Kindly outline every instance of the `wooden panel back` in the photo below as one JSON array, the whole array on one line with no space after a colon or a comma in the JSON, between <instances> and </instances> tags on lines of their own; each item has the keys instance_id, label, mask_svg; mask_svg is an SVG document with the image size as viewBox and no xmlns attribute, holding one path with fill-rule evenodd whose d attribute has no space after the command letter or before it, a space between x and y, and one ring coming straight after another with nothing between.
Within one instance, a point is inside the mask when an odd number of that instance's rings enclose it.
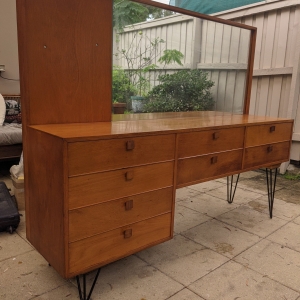
<instances>
[{"instance_id":1,"label":"wooden panel back","mask_svg":"<svg viewBox=\"0 0 300 300\"><path fill-rule=\"evenodd\" d=\"M29 125L56 123L73 123L105 121L111 121L111 90L112 82L111 78L112 44L112 0L83 0L17 0L20 71L22 105L26 107L25 123Z\"/></svg>"}]
</instances>

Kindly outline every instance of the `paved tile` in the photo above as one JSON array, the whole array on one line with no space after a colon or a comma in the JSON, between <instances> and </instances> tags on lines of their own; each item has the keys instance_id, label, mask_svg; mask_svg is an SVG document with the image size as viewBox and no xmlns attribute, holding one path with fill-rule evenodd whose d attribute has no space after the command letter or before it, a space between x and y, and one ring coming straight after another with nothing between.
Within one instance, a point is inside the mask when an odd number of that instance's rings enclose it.
<instances>
[{"instance_id":1,"label":"paved tile","mask_svg":"<svg viewBox=\"0 0 300 300\"><path fill-rule=\"evenodd\" d=\"M238 182L238 186L236 190L234 198L233 203L238 204L242 204L247 203L247 202L261 197L263 195L260 193L254 192L244 189L240 188L241 185ZM213 196L227 201L227 186L222 186L224 187L217 188L208 192L206 193Z\"/></svg>"},{"instance_id":2,"label":"paved tile","mask_svg":"<svg viewBox=\"0 0 300 300\"><path fill-rule=\"evenodd\" d=\"M292 221L296 223L296 224L300 224L300 217L298 217Z\"/></svg>"},{"instance_id":3,"label":"paved tile","mask_svg":"<svg viewBox=\"0 0 300 300\"><path fill-rule=\"evenodd\" d=\"M66 283L65 285L55 288L52 290L34 298L36 300L51 300L55 299L59 300L63 299L70 300L79 300L77 287L74 285L70 283ZM89 287L88 290L89 292Z\"/></svg>"},{"instance_id":4,"label":"paved tile","mask_svg":"<svg viewBox=\"0 0 300 300\"><path fill-rule=\"evenodd\" d=\"M252 178L252 179L256 177L261 175L261 173L257 171L247 171L249 172L244 172L240 174L240 176L239 180L243 181L244 180Z\"/></svg>"},{"instance_id":5,"label":"paved tile","mask_svg":"<svg viewBox=\"0 0 300 300\"><path fill-rule=\"evenodd\" d=\"M218 182L220 181L212 180L214 181L209 181L201 183L194 185L189 186L188 188L194 190L201 192L206 192L216 188L224 186L224 183Z\"/></svg>"},{"instance_id":6,"label":"paved tile","mask_svg":"<svg viewBox=\"0 0 300 300\"><path fill-rule=\"evenodd\" d=\"M239 205L234 203L230 204L225 201L213 196L204 193L197 196L182 201L177 205L181 205L197 211L201 213L205 214L211 217L215 217L219 215L234 209Z\"/></svg>"},{"instance_id":7,"label":"paved tile","mask_svg":"<svg viewBox=\"0 0 300 300\"><path fill-rule=\"evenodd\" d=\"M300 294L268 278L237 263L230 261L199 280L188 287L192 290L206 299L219 300L231 300L235 299L252 300L280 300L284 299L289 300L295 300Z\"/></svg>"},{"instance_id":8,"label":"paved tile","mask_svg":"<svg viewBox=\"0 0 300 300\"><path fill-rule=\"evenodd\" d=\"M176 202L191 198L192 197L193 197L199 194L200 193L194 190L192 190L188 188L181 188L176 190Z\"/></svg>"},{"instance_id":9,"label":"paved tile","mask_svg":"<svg viewBox=\"0 0 300 300\"><path fill-rule=\"evenodd\" d=\"M275 198L274 201L273 212L273 216L286 220L290 221L294 219L298 216L300 215L300 205L297 205L292 203L288 203L282 200ZM261 196L263 197L251 201L247 203L247 207L248 206L257 211L269 215L268 199L264 196Z\"/></svg>"},{"instance_id":10,"label":"paved tile","mask_svg":"<svg viewBox=\"0 0 300 300\"><path fill-rule=\"evenodd\" d=\"M268 215L259 212L249 207L244 205L237 208L220 216L216 217L219 220L246 231L257 235L261 237L265 237L272 233L282 226L287 223L287 221L274 217L271 220Z\"/></svg>"},{"instance_id":11,"label":"paved tile","mask_svg":"<svg viewBox=\"0 0 300 300\"><path fill-rule=\"evenodd\" d=\"M165 274L186 286L212 271L214 269L218 267L228 260L228 259L221 255L181 236L177 235L173 240L167 242L138 253L138 256L145 261L157 268Z\"/></svg>"},{"instance_id":12,"label":"paved tile","mask_svg":"<svg viewBox=\"0 0 300 300\"><path fill-rule=\"evenodd\" d=\"M300 286L299 282L300 274L300 257L299 252L292 250L288 248L272 242L266 240L262 240L257 244L235 258L234 260L241 263L246 266L258 272L263 275L267 276L271 279L275 280L280 283L300 293Z\"/></svg>"},{"instance_id":13,"label":"paved tile","mask_svg":"<svg viewBox=\"0 0 300 300\"><path fill-rule=\"evenodd\" d=\"M20 255L13 259L8 259L4 261L0 262L0 271L1 275L0 288L0 299L10 300L15 299L31 299L35 296L41 295L58 287L66 284L66 280L60 277L56 271L48 265L44 258L35 251L30 251L30 252Z\"/></svg>"},{"instance_id":14,"label":"paved tile","mask_svg":"<svg viewBox=\"0 0 300 300\"><path fill-rule=\"evenodd\" d=\"M180 233L194 227L207 221L211 219L211 218L194 210L187 208L183 206L177 205L175 208L175 220L174 229L175 233Z\"/></svg>"},{"instance_id":15,"label":"paved tile","mask_svg":"<svg viewBox=\"0 0 300 300\"><path fill-rule=\"evenodd\" d=\"M158 270L147 264L134 255L129 257L115 262L103 268L100 273L93 295L93 299L126 300L139 300L143 299L152 300L163 300L167 299L179 291L183 289L183 286ZM95 275L93 271L88 278L90 282L89 286Z\"/></svg>"},{"instance_id":16,"label":"paved tile","mask_svg":"<svg viewBox=\"0 0 300 300\"><path fill-rule=\"evenodd\" d=\"M276 198L284 201L289 203L293 203L299 205L300 203L300 199L299 190L293 189L282 189L275 192L275 196Z\"/></svg>"},{"instance_id":17,"label":"paved tile","mask_svg":"<svg viewBox=\"0 0 300 300\"><path fill-rule=\"evenodd\" d=\"M200 225L183 233L183 235L194 241L230 258L235 256L253 245L261 239L257 236L246 232L216 220L212 220Z\"/></svg>"},{"instance_id":18,"label":"paved tile","mask_svg":"<svg viewBox=\"0 0 300 300\"><path fill-rule=\"evenodd\" d=\"M184 289L178 293L167 300L202 300L205 299L197 295L193 292L188 289Z\"/></svg>"},{"instance_id":19,"label":"paved tile","mask_svg":"<svg viewBox=\"0 0 300 300\"><path fill-rule=\"evenodd\" d=\"M275 242L288 247L299 252L300 252L300 225L290 222L279 229L268 237L267 239Z\"/></svg>"},{"instance_id":20,"label":"paved tile","mask_svg":"<svg viewBox=\"0 0 300 300\"><path fill-rule=\"evenodd\" d=\"M10 234L6 232L0 232L0 261L3 261L9 258L13 258L19 255L33 250L33 247L31 246L25 241L16 233Z\"/></svg>"},{"instance_id":21,"label":"paved tile","mask_svg":"<svg viewBox=\"0 0 300 300\"><path fill-rule=\"evenodd\" d=\"M20 218L20 222L18 228L16 230L17 234L22 237L22 238L26 240L26 228L25 215L25 211L19 211L20 215L21 214Z\"/></svg>"}]
</instances>

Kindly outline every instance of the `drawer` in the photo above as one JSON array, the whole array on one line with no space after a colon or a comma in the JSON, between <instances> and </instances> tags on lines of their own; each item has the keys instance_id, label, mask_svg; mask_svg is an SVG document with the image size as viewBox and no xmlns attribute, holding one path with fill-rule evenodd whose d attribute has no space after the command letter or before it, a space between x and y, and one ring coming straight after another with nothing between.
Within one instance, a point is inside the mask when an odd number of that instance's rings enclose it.
<instances>
[{"instance_id":1,"label":"drawer","mask_svg":"<svg viewBox=\"0 0 300 300\"><path fill-rule=\"evenodd\" d=\"M106 264L136 252L153 245L171 238L171 226L172 220L170 213L153 218L120 228L95 236L88 238L69 244L69 275L74 275L84 273L89 269Z\"/></svg>"},{"instance_id":2,"label":"drawer","mask_svg":"<svg viewBox=\"0 0 300 300\"><path fill-rule=\"evenodd\" d=\"M178 137L178 156L179 158L195 156L211 153L243 148L245 127L238 127L240 128L235 128L214 130L195 132L179 134Z\"/></svg>"},{"instance_id":3,"label":"drawer","mask_svg":"<svg viewBox=\"0 0 300 300\"><path fill-rule=\"evenodd\" d=\"M163 161L172 160L174 159L175 147L175 135L161 135L157 136L137 137L132 138L103 140L83 142L68 143L69 176L123 168L133 166Z\"/></svg>"},{"instance_id":4,"label":"drawer","mask_svg":"<svg viewBox=\"0 0 300 300\"><path fill-rule=\"evenodd\" d=\"M241 170L242 162L243 150L235 150L231 151L189 158L179 160L178 162L177 185L186 185L190 183L212 178L221 175L225 175L229 173Z\"/></svg>"},{"instance_id":5,"label":"drawer","mask_svg":"<svg viewBox=\"0 0 300 300\"><path fill-rule=\"evenodd\" d=\"M245 147L255 146L262 145L290 140L291 138L293 123L291 122L289 123L279 123L263 125L259 125L251 126L247 127L246 140Z\"/></svg>"},{"instance_id":6,"label":"drawer","mask_svg":"<svg viewBox=\"0 0 300 300\"><path fill-rule=\"evenodd\" d=\"M169 212L172 210L173 190L172 188L168 188L124 198L70 211L69 212L69 240L70 242L111 230L123 226Z\"/></svg>"},{"instance_id":7,"label":"drawer","mask_svg":"<svg viewBox=\"0 0 300 300\"><path fill-rule=\"evenodd\" d=\"M69 178L69 209L72 209L99 203L129 196L163 188L173 186L173 175L174 161L170 162L160 163L150 165L98 173L73 177Z\"/></svg>"},{"instance_id":8,"label":"drawer","mask_svg":"<svg viewBox=\"0 0 300 300\"><path fill-rule=\"evenodd\" d=\"M279 163L284 162L289 160L290 146L290 142L283 142L281 143L273 144L254 147L248 148L245 151L244 168L257 167L265 165L269 165L275 163Z\"/></svg>"}]
</instances>

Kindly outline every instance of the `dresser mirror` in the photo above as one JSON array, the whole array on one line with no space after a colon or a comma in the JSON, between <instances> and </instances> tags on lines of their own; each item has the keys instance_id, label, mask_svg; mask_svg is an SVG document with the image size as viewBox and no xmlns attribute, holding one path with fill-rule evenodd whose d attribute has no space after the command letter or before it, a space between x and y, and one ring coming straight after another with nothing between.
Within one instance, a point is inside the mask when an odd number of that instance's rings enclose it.
<instances>
[{"instance_id":1,"label":"dresser mirror","mask_svg":"<svg viewBox=\"0 0 300 300\"><path fill-rule=\"evenodd\" d=\"M139 1L114 1L113 55L112 90L113 103L126 103L126 113L201 111L219 111L240 114L246 113L245 108L245 102L250 93L247 88L251 71L249 67L251 40L251 29L244 28L238 24L233 25L228 21L212 18L203 15L203 18L193 16L193 12L165 5L152 1L153 6L147 5Z\"/></svg>"}]
</instances>

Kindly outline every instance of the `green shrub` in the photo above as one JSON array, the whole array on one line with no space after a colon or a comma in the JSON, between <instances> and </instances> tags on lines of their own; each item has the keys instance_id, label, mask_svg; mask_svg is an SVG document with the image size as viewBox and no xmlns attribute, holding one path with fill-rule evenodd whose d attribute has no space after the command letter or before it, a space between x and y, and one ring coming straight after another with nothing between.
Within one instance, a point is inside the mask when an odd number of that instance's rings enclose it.
<instances>
[{"instance_id":1,"label":"green shrub","mask_svg":"<svg viewBox=\"0 0 300 300\"><path fill-rule=\"evenodd\" d=\"M148 94L148 103L145 104L144 109L145 112L167 112L190 111L209 110L213 108L214 104L210 90L215 83L207 78L207 73L196 69L192 70L182 70L170 75L170 74L159 76L160 84L154 87Z\"/></svg>"},{"instance_id":2,"label":"green shrub","mask_svg":"<svg viewBox=\"0 0 300 300\"><path fill-rule=\"evenodd\" d=\"M136 92L135 88L132 85L126 73L121 68L114 66L113 70L112 79L112 92L113 102L116 103L126 103L130 100L130 96L134 95Z\"/></svg>"}]
</instances>

